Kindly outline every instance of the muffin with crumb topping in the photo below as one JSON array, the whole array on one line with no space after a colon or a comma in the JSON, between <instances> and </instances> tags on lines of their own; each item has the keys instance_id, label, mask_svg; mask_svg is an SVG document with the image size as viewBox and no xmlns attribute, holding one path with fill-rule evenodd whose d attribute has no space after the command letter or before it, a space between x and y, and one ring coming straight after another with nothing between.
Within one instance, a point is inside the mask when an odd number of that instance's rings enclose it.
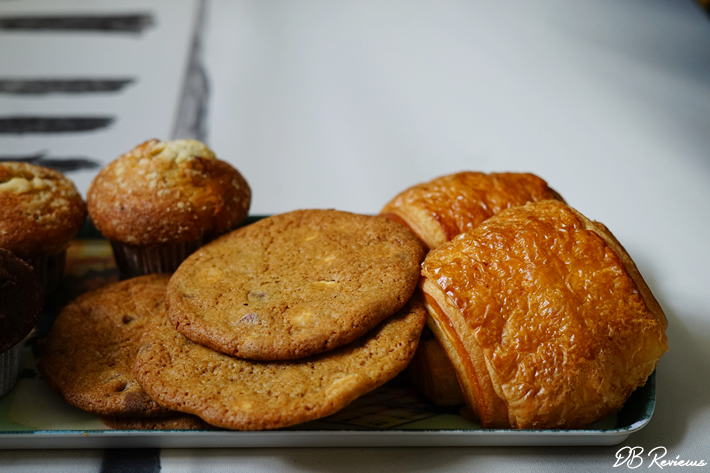
<instances>
[{"instance_id":1,"label":"muffin with crumb topping","mask_svg":"<svg viewBox=\"0 0 710 473\"><path fill-rule=\"evenodd\" d=\"M112 244L117 264L123 277L132 277L145 274L174 271L187 256L208 241L237 227L248 214L252 193L246 181L236 169L226 162L219 160L207 146L197 140L180 140L165 142L153 139L144 143L113 161L100 172L90 186L87 196L89 214L93 223Z\"/></svg>"},{"instance_id":2,"label":"muffin with crumb topping","mask_svg":"<svg viewBox=\"0 0 710 473\"><path fill-rule=\"evenodd\" d=\"M72 182L61 173L44 167L20 162L0 162L0 248L6 249L32 266L39 277L46 294L55 288L63 277L66 257L66 250L86 219L86 205Z\"/></svg>"}]
</instances>

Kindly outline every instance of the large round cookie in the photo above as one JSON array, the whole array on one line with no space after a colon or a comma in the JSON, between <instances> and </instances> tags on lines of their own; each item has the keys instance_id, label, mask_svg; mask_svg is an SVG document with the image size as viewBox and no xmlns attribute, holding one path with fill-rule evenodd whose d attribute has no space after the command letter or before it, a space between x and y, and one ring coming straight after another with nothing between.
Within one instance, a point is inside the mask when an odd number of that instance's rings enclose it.
<instances>
[{"instance_id":1,"label":"large round cookie","mask_svg":"<svg viewBox=\"0 0 710 473\"><path fill-rule=\"evenodd\" d=\"M192 342L167 323L149 334L137 357L135 374L150 396L164 406L187 413L196 414L212 425L231 429L250 430L281 428L332 414L360 396L383 384L404 369L414 354L426 317L422 302L413 300L397 313L360 339L346 346L302 360L273 362L256 362L232 357Z\"/></svg>"},{"instance_id":2,"label":"large round cookie","mask_svg":"<svg viewBox=\"0 0 710 473\"><path fill-rule=\"evenodd\" d=\"M144 334L163 323L165 310L165 294L169 275L149 275L111 284L81 296L66 307L57 318L49 334L39 368L45 380L71 404L84 410L98 414L112 416L165 416L173 413L161 407L148 396L133 376L133 363Z\"/></svg>"},{"instance_id":3,"label":"large round cookie","mask_svg":"<svg viewBox=\"0 0 710 473\"><path fill-rule=\"evenodd\" d=\"M177 330L196 342L238 357L256 360L280 360L301 358L346 344L361 336L404 305L415 289L419 279L419 264L424 254L423 246L407 228L386 219L331 210L300 210L267 218L233 232L202 248L188 258L175 273L168 286L168 317Z\"/></svg>"}]
</instances>

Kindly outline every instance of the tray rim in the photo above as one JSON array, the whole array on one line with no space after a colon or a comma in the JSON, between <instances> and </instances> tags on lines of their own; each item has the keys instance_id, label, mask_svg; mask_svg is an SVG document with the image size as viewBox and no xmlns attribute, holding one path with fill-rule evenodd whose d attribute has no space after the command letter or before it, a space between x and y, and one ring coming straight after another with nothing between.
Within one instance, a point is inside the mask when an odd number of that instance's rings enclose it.
<instances>
[{"instance_id":1,"label":"tray rim","mask_svg":"<svg viewBox=\"0 0 710 473\"><path fill-rule=\"evenodd\" d=\"M619 444L649 423L655 410L656 398L656 371L654 370L646 384L634 393L644 402L627 408L640 408L642 413L628 425L607 429L583 429L577 430L555 429L516 430L510 429L396 429L370 429L364 430L343 428L335 430L290 428L264 431L147 430L121 430L117 429L97 430L42 430L0 431L0 450L11 449L56 449L137 448L222 448L361 447L435 447L510 446L607 446ZM637 401L632 397L632 403Z\"/></svg>"},{"instance_id":2,"label":"tray rim","mask_svg":"<svg viewBox=\"0 0 710 473\"><path fill-rule=\"evenodd\" d=\"M602 446L617 445L649 423L655 410L656 398L656 369L643 385L635 391L619 413L630 407L640 413L627 425L610 429L584 429L576 430L554 429L535 429L525 430L503 429L371 429L365 430L344 428L336 430L302 429L293 428L265 431L145 430L16 430L0 431L0 450L13 449L42 449L145 448L210 448L339 447L403 447L508 446ZM106 240L87 218L76 240ZM268 216L251 214L242 225L247 225ZM629 401L635 402L638 396L642 404L629 406Z\"/></svg>"}]
</instances>

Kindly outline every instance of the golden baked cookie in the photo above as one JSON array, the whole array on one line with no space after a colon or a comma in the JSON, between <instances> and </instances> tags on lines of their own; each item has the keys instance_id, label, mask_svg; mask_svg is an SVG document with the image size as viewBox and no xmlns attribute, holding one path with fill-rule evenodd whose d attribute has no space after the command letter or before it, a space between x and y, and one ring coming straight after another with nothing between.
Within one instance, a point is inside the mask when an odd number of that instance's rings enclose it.
<instances>
[{"instance_id":1,"label":"golden baked cookie","mask_svg":"<svg viewBox=\"0 0 710 473\"><path fill-rule=\"evenodd\" d=\"M165 293L169 275L148 275L104 286L97 290L82 295L63 309L54 323L45 344L44 352L38 366L43 378L71 404L86 411L107 416L122 416L131 417L164 416L174 414L155 403L140 386L133 376L133 364L143 336L161 324L165 313Z\"/></svg>"},{"instance_id":2,"label":"golden baked cookie","mask_svg":"<svg viewBox=\"0 0 710 473\"><path fill-rule=\"evenodd\" d=\"M383 384L403 370L413 355L425 320L425 311L421 302L413 300L397 313L361 338L348 345L301 360L274 362L255 362L229 356L192 342L178 332L168 323L151 332L139 352L136 363L136 376L151 397L168 408L196 415L213 425L229 429L252 430L282 428L333 414L360 396Z\"/></svg>"},{"instance_id":3,"label":"golden baked cookie","mask_svg":"<svg viewBox=\"0 0 710 473\"><path fill-rule=\"evenodd\" d=\"M400 193L382 209L381 214L408 227L431 249L439 246L459 234L474 228L482 222L504 209L546 199L562 199L559 194L550 188L544 180L532 174L526 173L502 173L461 172L454 174L440 177L428 182L416 185Z\"/></svg>"},{"instance_id":4,"label":"golden baked cookie","mask_svg":"<svg viewBox=\"0 0 710 473\"><path fill-rule=\"evenodd\" d=\"M45 167L19 162L0 162L0 248L6 249L27 262L35 269L46 292L51 291L63 277L66 251L70 243L86 220L86 205L72 182L61 173Z\"/></svg>"},{"instance_id":5,"label":"golden baked cookie","mask_svg":"<svg viewBox=\"0 0 710 473\"><path fill-rule=\"evenodd\" d=\"M435 334L455 366L468 405L478 416L485 427L509 427L521 429L556 428L578 428L602 419L621 408L632 391L644 384L667 347L665 316L626 251L602 224L591 221L570 207L558 201L548 200L502 211L473 230L430 252L423 263L422 284L430 314L435 321Z\"/></svg>"},{"instance_id":6,"label":"golden baked cookie","mask_svg":"<svg viewBox=\"0 0 710 473\"><path fill-rule=\"evenodd\" d=\"M406 228L387 219L332 210L300 210L267 218L237 230L203 247L187 259L174 274L168 286L168 318L179 331L194 341L231 355L254 360L272 360L301 358L346 344L361 336L403 306L416 289L424 250L417 238Z\"/></svg>"},{"instance_id":7,"label":"golden baked cookie","mask_svg":"<svg viewBox=\"0 0 710 473\"><path fill-rule=\"evenodd\" d=\"M208 424L198 417L192 415L179 413L175 413L165 417L130 417L108 416L99 415L99 420L107 426L114 429L125 430L216 430L216 428Z\"/></svg>"},{"instance_id":8,"label":"golden baked cookie","mask_svg":"<svg viewBox=\"0 0 710 473\"><path fill-rule=\"evenodd\" d=\"M118 265L123 274L130 276L155 272L172 272L186 256L207 241L238 226L248 214L251 197L250 187L240 173L228 163L217 159L212 151L202 143L194 140L179 140L167 142L150 140L121 156L102 169L91 184L87 194L88 208L91 220L104 236L112 242Z\"/></svg>"}]
</instances>

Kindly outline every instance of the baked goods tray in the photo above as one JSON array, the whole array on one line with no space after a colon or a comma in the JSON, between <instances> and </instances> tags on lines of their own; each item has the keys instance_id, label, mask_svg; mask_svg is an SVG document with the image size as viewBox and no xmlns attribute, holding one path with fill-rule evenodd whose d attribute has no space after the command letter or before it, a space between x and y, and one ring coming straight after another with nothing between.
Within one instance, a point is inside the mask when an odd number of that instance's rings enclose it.
<instances>
[{"instance_id":1,"label":"baked goods tray","mask_svg":"<svg viewBox=\"0 0 710 473\"><path fill-rule=\"evenodd\" d=\"M36 370L36 359L41 343L61 307L79 294L118 279L109 243L88 226L68 250L67 275L61 289L53 296L45 300L45 310L36 328L25 341L23 364L17 385L0 400L0 449L167 448L303 447L446 446L595 446L619 444L648 423L655 408L656 374L652 374L645 386L637 389L618 413L583 430L507 430L483 429L480 424L463 418L458 407L438 407L423 398L402 375L359 399L332 416L285 429L269 431L247 432L216 430L191 431L169 430L117 430L108 428L93 415L72 407L50 389Z\"/></svg>"}]
</instances>

